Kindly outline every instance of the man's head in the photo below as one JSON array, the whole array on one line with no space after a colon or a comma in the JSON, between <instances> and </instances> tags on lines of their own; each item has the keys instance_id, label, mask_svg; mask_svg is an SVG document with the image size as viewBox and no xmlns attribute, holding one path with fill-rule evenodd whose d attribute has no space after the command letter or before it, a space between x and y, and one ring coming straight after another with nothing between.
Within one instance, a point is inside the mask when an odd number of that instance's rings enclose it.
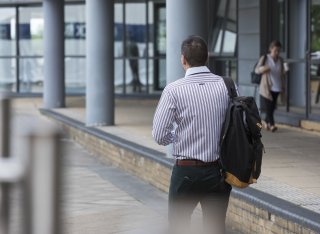
<instances>
[{"instance_id":1,"label":"man's head","mask_svg":"<svg viewBox=\"0 0 320 234\"><path fill-rule=\"evenodd\" d=\"M194 67L203 66L207 63L208 55L208 48L206 42L199 36L191 35L193 36L190 36L182 42L181 49L181 62L185 70L190 67Z\"/></svg>"}]
</instances>

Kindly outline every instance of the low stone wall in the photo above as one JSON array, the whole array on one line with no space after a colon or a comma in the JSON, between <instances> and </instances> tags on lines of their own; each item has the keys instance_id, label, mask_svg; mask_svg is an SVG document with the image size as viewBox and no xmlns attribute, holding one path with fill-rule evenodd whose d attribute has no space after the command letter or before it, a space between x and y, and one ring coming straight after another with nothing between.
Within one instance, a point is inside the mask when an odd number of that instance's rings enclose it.
<instances>
[{"instance_id":1,"label":"low stone wall","mask_svg":"<svg viewBox=\"0 0 320 234\"><path fill-rule=\"evenodd\" d=\"M238 230L244 233L279 233L283 234L287 233L314 234L319 233L318 231L314 231L299 224L293 222L283 217L274 214L270 212L265 209L260 208L241 199L232 196L229 204L228 213L228 218L227 223L231 226L236 230Z\"/></svg>"},{"instance_id":2,"label":"low stone wall","mask_svg":"<svg viewBox=\"0 0 320 234\"><path fill-rule=\"evenodd\" d=\"M90 153L94 155L106 163L111 164L126 171L133 175L138 177L149 183L163 191L168 192L169 182L170 177L172 169L154 160L143 157L140 155L129 150L115 145L97 137L65 124L62 125L65 131L69 136L72 139L84 147Z\"/></svg>"},{"instance_id":3,"label":"low stone wall","mask_svg":"<svg viewBox=\"0 0 320 234\"><path fill-rule=\"evenodd\" d=\"M135 144L108 134L97 129L85 127L82 123L67 118L51 111L43 110L42 113L58 122L72 139L80 144L92 154L98 157L103 161L122 169L138 177L163 191L168 192L169 183L173 161L165 157L165 155L160 153ZM228 224L240 233L288 233L313 234L320 233L320 218L317 223L313 221L294 213L297 208L295 205L290 212L290 205L284 201L278 201L281 199L274 198L279 204L273 205L261 199L265 195L261 195L262 192L258 192L253 189L239 190L233 189L229 205L227 219ZM306 216L310 216L315 215L310 211L304 211ZM281 206L285 207L282 210ZM255 198L260 196L259 199Z\"/></svg>"}]
</instances>

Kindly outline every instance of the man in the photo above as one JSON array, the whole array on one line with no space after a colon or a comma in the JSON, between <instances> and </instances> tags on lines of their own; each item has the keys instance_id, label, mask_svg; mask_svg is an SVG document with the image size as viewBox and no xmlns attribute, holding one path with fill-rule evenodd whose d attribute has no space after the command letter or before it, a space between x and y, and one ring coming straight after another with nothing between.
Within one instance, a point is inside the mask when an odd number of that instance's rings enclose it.
<instances>
[{"instance_id":1,"label":"man","mask_svg":"<svg viewBox=\"0 0 320 234\"><path fill-rule=\"evenodd\" d=\"M223 80L220 76L212 74L206 66L208 58L208 50L206 42L200 36L191 36L182 42L181 49L181 63L186 72L185 77L167 85L163 92L156 111L153 122L153 138L161 145L167 145L173 143L173 155L176 160L172 173L169 194L169 209L168 214L170 229L177 230L188 229L192 212L199 202L201 205L205 229L213 233L220 234L225 232L225 218L231 189L230 185L225 183L218 163L219 155L219 142L221 129L224 121L229 99L227 89Z\"/></svg>"}]
</instances>

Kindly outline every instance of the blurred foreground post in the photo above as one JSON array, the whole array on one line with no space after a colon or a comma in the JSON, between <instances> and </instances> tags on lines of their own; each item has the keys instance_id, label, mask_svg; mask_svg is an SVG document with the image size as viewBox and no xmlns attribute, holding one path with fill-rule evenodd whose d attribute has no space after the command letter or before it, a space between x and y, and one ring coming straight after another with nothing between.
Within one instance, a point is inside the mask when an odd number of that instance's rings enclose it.
<instances>
[{"instance_id":1,"label":"blurred foreground post","mask_svg":"<svg viewBox=\"0 0 320 234\"><path fill-rule=\"evenodd\" d=\"M28 231L27 234L60 234L59 216L60 182L59 178L61 173L59 171L60 161L62 154L60 139L61 136L59 131L55 127L48 125L40 124L25 135L23 141L26 157L29 162L28 168L25 180L25 185L24 190L26 191L24 215L27 219L25 225Z\"/></svg>"},{"instance_id":2,"label":"blurred foreground post","mask_svg":"<svg viewBox=\"0 0 320 234\"><path fill-rule=\"evenodd\" d=\"M59 170L62 153L62 148L60 142L61 133L55 127L50 124L39 121L29 121L27 128L24 132L21 143L18 147L20 151L17 156L10 155L10 99L0 97L0 234L10 234L10 205L9 186L12 184L16 184L22 187L22 197L23 205L22 209L23 214L22 221L19 225L23 234L60 234L59 215L60 174Z\"/></svg>"},{"instance_id":3,"label":"blurred foreground post","mask_svg":"<svg viewBox=\"0 0 320 234\"><path fill-rule=\"evenodd\" d=\"M10 151L9 153L10 145L10 102L9 98L5 97L0 97L0 158L5 158L9 157ZM9 184L5 183L0 184L0 234L7 234L8 232L9 205Z\"/></svg>"}]
</instances>

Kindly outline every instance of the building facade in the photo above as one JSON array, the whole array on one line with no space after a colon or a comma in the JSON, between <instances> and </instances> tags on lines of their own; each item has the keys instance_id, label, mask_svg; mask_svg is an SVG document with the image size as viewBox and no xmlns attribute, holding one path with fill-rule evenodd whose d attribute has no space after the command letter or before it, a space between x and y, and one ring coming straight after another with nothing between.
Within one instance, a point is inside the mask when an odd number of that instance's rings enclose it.
<instances>
[{"instance_id":1,"label":"building facade","mask_svg":"<svg viewBox=\"0 0 320 234\"><path fill-rule=\"evenodd\" d=\"M113 9L108 13L113 15L113 32L105 31L103 21L100 29L103 38L113 37L113 62L112 78L114 94L145 97L159 95L166 84L181 77L184 73L179 65L179 44L186 35L199 34L207 39L209 47L209 67L216 74L233 78L238 83L241 94L258 96L257 87L251 84L250 74L259 57L267 52L270 41L276 39L282 42L283 46L281 55L289 65L290 69L286 81L286 91L279 103L277 114L277 119L282 122L298 126L301 119L320 121L320 26L320 0L183 0L168 1L160 0L122 0L112 1ZM28 95L41 93L45 91L44 78L46 73L44 68L45 46L44 40L45 30L45 4L51 0L35 1L2 0L0 4L0 90ZM88 59L91 43L88 47L89 13L90 1L67 1L63 3L64 10L63 28L64 58L64 74L63 81L66 94L84 94L94 79L88 71ZM99 37L99 28L97 30L95 37Z\"/></svg>"}]
</instances>

